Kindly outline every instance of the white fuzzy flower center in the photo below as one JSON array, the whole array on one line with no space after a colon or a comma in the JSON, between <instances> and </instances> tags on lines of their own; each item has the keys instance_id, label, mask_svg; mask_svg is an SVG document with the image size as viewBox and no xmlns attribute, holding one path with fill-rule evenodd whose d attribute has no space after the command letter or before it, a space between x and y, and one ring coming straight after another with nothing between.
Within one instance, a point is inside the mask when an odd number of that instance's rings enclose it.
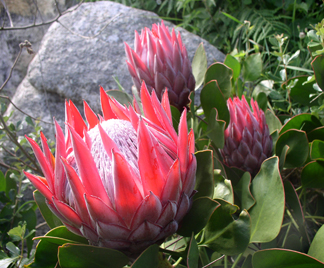
<instances>
[{"instance_id":1,"label":"white fuzzy flower center","mask_svg":"<svg viewBox=\"0 0 324 268\"><path fill-rule=\"evenodd\" d=\"M138 175L139 175L138 165L137 134L131 123L128 121L117 119L111 119L101 123L102 128L115 143L129 164ZM114 184L112 170L112 161L106 152L101 137L98 126L97 126L88 131L89 136L91 140L91 153L106 191L112 202L114 203ZM68 203L73 204L73 199L69 183L66 188L66 195ZM68 162L76 171L79 174L73 153L68 157ZM82 164L86 165L89 163L84 163Z\"/></svg>"}]
</instances>

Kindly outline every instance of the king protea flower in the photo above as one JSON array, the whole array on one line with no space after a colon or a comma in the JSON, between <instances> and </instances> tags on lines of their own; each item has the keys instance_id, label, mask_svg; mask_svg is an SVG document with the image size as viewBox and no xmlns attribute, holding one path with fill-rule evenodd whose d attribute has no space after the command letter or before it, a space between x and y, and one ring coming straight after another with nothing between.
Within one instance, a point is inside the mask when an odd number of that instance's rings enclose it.
<instances>
[{"instance_id":1,"label":"king protea flower","mask_svg":"<svg viewBox=\"0 0 324 268\"><path fill-rule=\"evenodd\" d=\"M251 100L252 112L244 96L242 96L242 100L235 96L233 100L230 98L227 100L227 104L230 115L230 122L225 132L225 145L221 152L223 156L223 160L226 165L236 167L249 172L254 175L258 172L263 161L267 158L271 156L272 150L272 139L269 133L269 129L266 123L264 112L260 110L256 101Z\"/></svg>"},{"instance_id":2,"label":"king protea flower","mask_svg":"<svg viewBox=\"0 0 324 268\"><path fill-rule=\"evenodd\" d=\"M128 61L127 62L129 71L132 77L137 90L140 91L141 84L143 79L147 85L150 92L154 88L159 99L161 100L163 92L167 87L171 105L173 105L180 110L189 103L188 95L195 89L195 80L192 73L191 64L188 57L186 48L182 42L179 32L177 36L173 28L171 34L162 21L161 25L152 24L152 31L145 27L140 36L136 30L135 33L134 50L131 49L127 43L125 43L125 48Z\"/></svg>"},{"instance_id":3,"label":"king protea flower","mask_svg":"<svg viewBox=\"0 0 324 268\"><path fill-rule=\"evenodd\" d=\"M135 108L123 106L115 100L110 98L101 87L101 101L103 116L100 121L85 102L84 111L88 124L85 123L77 109L71 101L66 103L66 136L56 122L56 151L54 159L43 135L41 137L43 152L34 140L27 138L31 145L41 167L45 178L25 172L26 175L40 192L45 196L49 207L61 220L69 230L88 239L90 244L117 249L130 254L138 253L153 243L159 242L177 231L179 223L189 209L194 192L196 165L196 159L194 155L194 135L192 129L188 135L185 109L182 114L177 135L173 127L168 96L165 91L161 104L154 91L150 95L144 83L141 89L141 96L145 118L140 115L137 102Z\"/></svg>"}]
</instances>

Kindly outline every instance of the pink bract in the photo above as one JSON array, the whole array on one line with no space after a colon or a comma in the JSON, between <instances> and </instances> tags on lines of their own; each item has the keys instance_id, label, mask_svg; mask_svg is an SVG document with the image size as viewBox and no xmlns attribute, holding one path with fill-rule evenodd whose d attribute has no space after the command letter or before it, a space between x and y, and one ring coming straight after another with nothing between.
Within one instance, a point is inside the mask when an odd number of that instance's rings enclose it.
<instances>
[{"instance_id":1,"label":"pink bract","mask_svg":"<svg viewBox=\"0 0 324 268\"><path fill-rule=\"evenodd\" d=\"M134 100L135 108L124 106L108 96L101 87L101 102L103 117L97 116L85 102L84 111L88 124L85 123L78 110L71 101L66 102L66 136L56 122L56 150L54 159L47 144L45 136L41 135L42 151L35 141L27 137L42 169L45 178L25 172L26 175L40 192L45 196L49 207L62 221L69 230L88 239L91 244L121 250L129 254L136 254L152 244L160 241L177 231L179 223L187 212L190 206L195 184L196 160L194 153L194 137L192 129L188 134L185 109L182 113L178 133L173 129L170 107L167 92L163 93L161 104L153 90L151 96L143 82L141 90L141 98L143 106L144 116L140 115L138 105Z\"/></svg>"}]
</instances>

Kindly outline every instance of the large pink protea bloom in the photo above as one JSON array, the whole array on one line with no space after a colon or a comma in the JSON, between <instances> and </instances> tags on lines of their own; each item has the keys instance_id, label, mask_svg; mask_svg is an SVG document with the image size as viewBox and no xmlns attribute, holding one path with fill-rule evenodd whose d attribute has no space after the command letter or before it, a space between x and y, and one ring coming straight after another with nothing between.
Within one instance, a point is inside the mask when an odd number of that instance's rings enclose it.
<instances>
[{"instance_id":1,"label":"large pink protea bloom","mask_svg":"<svg viewBox=\"0 0 324 268\"><path fill-rule=\"evenodd\" d=\"M169 30L162 21L161 25L152 24L152 31L145 27L140 36L136 30L135 33L134 50L131 49L127 43L125 43L125 48L128 61L127 62L129 71L132 77L137 90L140 91L141 84L143 79L147 85L150 92L155 89L158 97L160 101L165 88L168 88L170 103L181 110L189 103L188 95L195 89L195 80L192 73L191 64L188 58L187 51L181 39L180 32L177 36L173 28L170 36Z\"/></svg>"},{"instance_id":2,"label":"large pink protea bloom","mask_svg":"<svg viewBox=\"0 0 324 268\"><path fill-rule=\"evenodd\" d=\"M86 125L77 109L71 101L66 103L66 120L67 132L65 136L56 122L56 151L54 159L43 135L41 137L43 152L34 140L27 138L30 143L43 171L45 178L25 172L26 175L40 192L45 196L48 206L62 221L69 230L88 239L91 244L121 250L129 254L136 254L151 244L160 241L177 231L179 222L188 211L194 191L196 166L196 159L194 155L194 135L192 129L188 135L185 109L182 114L177 135L173 127L170 108L167 93L164 93L161 104L154 91L150 95L144 83L141 90L144 118L138 113L139 108L136 103L135 108L123 106L115 100L110 98L101 87L101 103L104 117L99 116L101 122L85 102L84 110L88 125Z\"/></svg>"},{"instance_id":3,"label":"large pink protea bloom","mask_svg":"<svg viewBox=\"0 0 324 268\"><path fill-rule=\"evenodd\" d=\"M221 151L224 163L229 166L233 166L249 172L254 175L258 172L263 161L267 158L271 156L272 150L272 139L269 133L269 129L265 119L264 112L260 110L256 101L251 100L252 112L244 96L242 96L242 100L235 96L233 100L230 98L227 100L227 104L230 115L230 121L229 125L225 131L225 146Z\"/></svg>"}]
</instances>

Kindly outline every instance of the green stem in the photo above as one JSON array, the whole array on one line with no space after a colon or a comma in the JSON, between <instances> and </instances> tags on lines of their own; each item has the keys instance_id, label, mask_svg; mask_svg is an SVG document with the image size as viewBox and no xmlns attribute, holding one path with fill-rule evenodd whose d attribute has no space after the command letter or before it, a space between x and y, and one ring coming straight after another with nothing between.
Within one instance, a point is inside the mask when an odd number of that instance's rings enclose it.
<instances>
[{"instance_id":1,"label":"green stem","mask_svg":"<svg viewBox=\"0 0 324 268\"><path fill-rule=\"evenodd\" d=\"M234 262L231 268L235 268L238 263L240 260L243 254L242 252L241 255L240 253Z\"/></svg>"},{"instance_id":2,"label":"green stem","mask_svg":"<svg viewBox=\"0 0 324 268\"><path fill-rule=\"evenodd\" d=\"M159 262L157 267L160 268L171 268L173 267L167 259L164 254L160 252L158 256Z\"/></svg>"},{"instance_id":3,"label":"green stem","mask_svg":"<svg viewBox=\"0 0 324 268\"><path fill-rule=\"evenodd\" d=\"M180 265L181 260L182 262L182 257L180 257L173 265L173 267L176 267L179 263Z\"/></svg>"},{"instance_id":4,"label":"green stem","mask_svg":"<svg viewBox=\"0 0 324 268\"><path fill-rule=\"evenodd\" d=\"M283 248L286 242L286 238L287 239L291 226L291 222L288 226L285 236L283 240L282 246Z\"/></svg>"},{"instance_id":5,"label":"green stem","mask_svg":"<svg viewBox=\"0 0 324 268\"><path fill-rule=\"evenodd\" d=\"M225 255L224 262L224 268L228 268L228 262L227 255Z\"/></svg>"},{"instance_id":6,"label":"green stem","mask_svg":"<svg viewBox=\"0 0 324 268\"><path fill-rule=\"evenodd\" d=\"M324 220L324 217L318 216L305 216L306 219L311 219Z\"/></svg>"}]
</instances>

